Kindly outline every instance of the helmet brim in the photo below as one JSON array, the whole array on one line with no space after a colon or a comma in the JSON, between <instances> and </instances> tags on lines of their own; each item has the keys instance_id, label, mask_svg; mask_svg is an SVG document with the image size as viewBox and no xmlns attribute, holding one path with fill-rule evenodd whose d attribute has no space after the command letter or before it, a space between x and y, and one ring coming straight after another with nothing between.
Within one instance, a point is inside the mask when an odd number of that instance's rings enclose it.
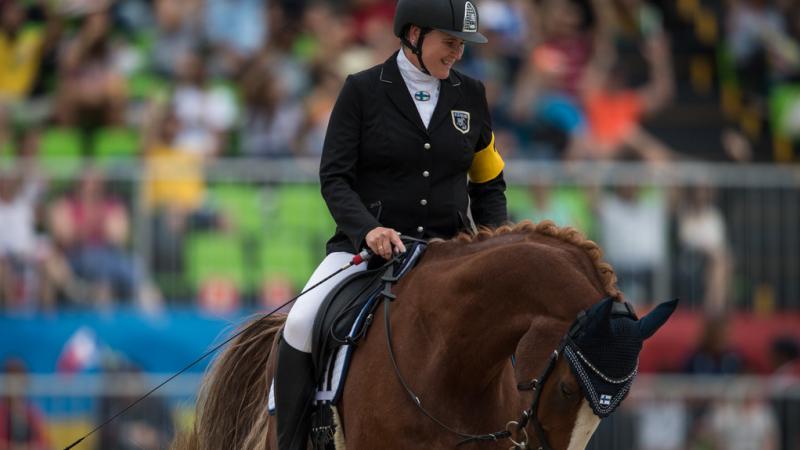
<instances>
[{"instance_id":1,"label":"helmet brim","mask_svg":"<svg viewBox=\"0 0 800 450\"><path fill-rule=\"evenodd\" d=\"M437 29L446 34L462 39L467 42L480 44L484 44L488 42L488 40L485 36L478 32L464 32L442 29Z\"/></svg>"}]
</instances>

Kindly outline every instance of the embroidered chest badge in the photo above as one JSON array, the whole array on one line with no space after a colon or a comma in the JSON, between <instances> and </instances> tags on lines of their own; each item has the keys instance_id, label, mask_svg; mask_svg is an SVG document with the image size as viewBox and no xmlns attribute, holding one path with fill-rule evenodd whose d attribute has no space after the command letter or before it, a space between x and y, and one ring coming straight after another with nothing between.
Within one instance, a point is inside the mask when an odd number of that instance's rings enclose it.
<instances>
[{"instance_id":1,"label":"embroidered chest badge","mask_svg":"<svg viewBox=\"0 0 800 450\"><path fill-rule=\"evenodd\" d=\"M470 113L465 111L453 110L451 112L452 120L454 127L462 133L465 134L470 131Z\"/></svg>"},{"instance_id":2,"label":"embroidered chest badge","mask_svg":"<svg viewBox=\"0 0 800 450\"><path fill-rule=\"evenodd\" d=\"M414 94L414 98L418 101L429 101L431 97L431 94L427 91L419 91Z\"/></svg>"}]
</instances>

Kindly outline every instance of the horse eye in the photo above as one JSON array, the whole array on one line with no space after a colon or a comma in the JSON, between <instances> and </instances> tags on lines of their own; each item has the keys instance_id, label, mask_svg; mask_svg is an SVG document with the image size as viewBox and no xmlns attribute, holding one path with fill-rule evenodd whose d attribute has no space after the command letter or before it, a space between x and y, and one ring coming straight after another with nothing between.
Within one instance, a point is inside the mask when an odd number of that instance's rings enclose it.
<instances>
[{"instance_id":1,"label":"horse eye","mask_svg":"<svg viewBox=\"0 0 800 450\"><path fill-rule=\"evenodd\" d=\"M559 383L560 387L561 394L568 398L574 395L574 391L569 387L567 383L561 382Z\"/></svg>"}]
</instances>

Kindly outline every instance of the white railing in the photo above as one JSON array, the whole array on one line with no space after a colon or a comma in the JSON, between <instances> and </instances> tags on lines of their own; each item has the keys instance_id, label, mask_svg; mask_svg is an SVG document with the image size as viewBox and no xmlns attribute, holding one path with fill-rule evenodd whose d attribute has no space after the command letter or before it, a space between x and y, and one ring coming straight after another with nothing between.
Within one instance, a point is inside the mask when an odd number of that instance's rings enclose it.
<instances>
[{"instance_id":1,"label":"white railing","mask_svg":"<svg viewBox=\"0 0 800 450\"><path fill-rule=\"evenodd\" d=\"M666 446L657 448L685 449L700 439L725 439L716 435L726 419L743 420L737 425L747 429L753 424L746 421L759 420L769 425L759 432L768 432L773 440L779 444L800 434L800 381L758 376L715 377L710 376L654 375L639 375L628 398L619 410L603 421L589 449L655 449L653 441L657 440ZM0 376L0 396L22 395L45 411L49 427L52 431L51 443L54 448L62 448L88 431L107 417L99 417L100 399L116 398L109 415L129 404L167 378L170 374L99 375L70 376L54 375L29 375L21 382L8 376ZM151 395L173 409L172 416L178 424L160 423L166 431L187 426L191 419L194 397L200 381L200 374L188 374L180 376ZM140 415L134 408L120 418ZM675 443L671 448L664 439ZM756 450L769 447L752 447Z\"/></svg>"},{"instance_id":2,"label":"white railing","mask_svg":"<svg viewBox=\"0 0 800 450\"><path fill-rule=\"evenodd\" d=\"M508 160L505 171L508 186L528 192L527 188L543 184L549 187L598 192L597 188L631 185L648 188L674 203L666 202L665 208L673 208L681 202L680 196L673 196L674 188L704 186L712 187L717 193L716 203L725 217L728 241L731 248L733 277L728 302L739 307L753 308L755 304L781 308L800 308L800 254L796 249L800 247L800 165L744 164L700 162L684 162L654 165L613 162L537 162L526 160ZM304 158L270 160L262 159L229 158L217 160L206 166L205 179L208 184L231 183L258 186L266 193L274 192L278 186L295 183L318 184L318 158ZM126 191L133 209L133 250L143 260L148 260L152 247L152 228L141 200L147 175L138 164L109 164L109 177L129 187ZM672 297L673 280L679 264L675 253L668 253L653 275L654 297L645 301ZM330 221L329 216L317 217L321 212L305 215L303 220ZM704 274L698 273L695 280L701 284ZM316 236L316 240L323 242L328 236ZM517 214L516 219L527 218L524 214ZM667 211L668 217L673 218L674 211ZM265 195L265 204L269 204L269 195ZM271 214L267 206L263 214Z\"/></svg>"}]
</instances>

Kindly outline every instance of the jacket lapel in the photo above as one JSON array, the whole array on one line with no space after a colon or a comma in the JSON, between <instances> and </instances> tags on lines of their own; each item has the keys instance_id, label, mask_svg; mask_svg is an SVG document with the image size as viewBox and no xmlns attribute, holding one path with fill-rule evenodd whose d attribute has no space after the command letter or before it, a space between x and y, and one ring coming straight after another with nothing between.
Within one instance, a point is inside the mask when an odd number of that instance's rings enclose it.
<instances>
[{"instance_id":1,"label":"jacket lapel","mask_svg":"<svg viewBox=\"0 0 800 450\"><path fill-rule=\"evenodd\" d=\"M445 119L450 119L451 111L453 107L457 104L461 96L461 80L451 71L449 79L440 82L440 92L438 101L429 125L429 130L432 131L442 124Z\"/></svg>"},{"instance_id":2,"label":"jacket lapel","mask_svg":"<svg viewBox=\"0 0 800 450\"><path fill-rule=\"evenodd\" d=\"M396 59L397 57L397 51L383 64L380 75L380 80L384 85L385 91L398 110L410 121L422 131L428 133L413 102L406 86L399 71Z\"/></svg>"}]
</instances>

